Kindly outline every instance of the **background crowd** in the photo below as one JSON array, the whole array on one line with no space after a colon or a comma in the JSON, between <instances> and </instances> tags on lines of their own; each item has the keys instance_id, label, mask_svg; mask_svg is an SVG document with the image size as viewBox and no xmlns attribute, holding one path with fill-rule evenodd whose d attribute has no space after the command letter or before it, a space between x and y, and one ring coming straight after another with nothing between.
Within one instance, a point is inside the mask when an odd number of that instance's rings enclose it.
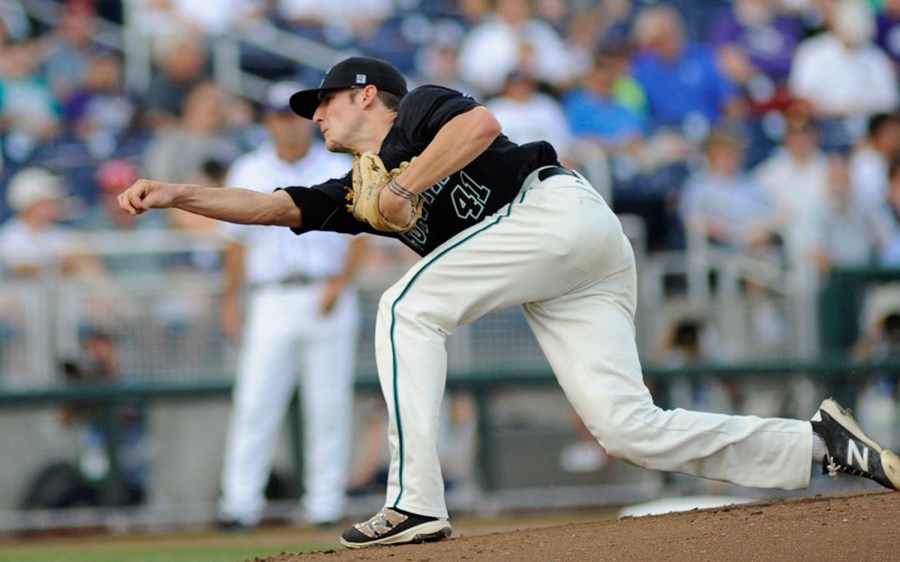
<instances>
[{"instance_id":1,"label":"background crowd","mask_svg":"<svg viewBox=\"0 0 900 562\"><path fill-rule=\"evenodd\" d=\"M385 58L403 70L413 83L435 82L459 88L492 107L509 136L520 143L543 137L552 141L565 162L587 171L619 211L644 218L649 251L682 249L694 229L721 246L755 253L776 247L793 259L813 260L824 273L831 264L890 263L898 259L897 204L888 172L900 146L897 70L900 60L900 2L894 0L759 0L658 2L615 0L378 0L319 3L300 0L236 0L208 3L187 0L65 1L57 25L32 20L18 0L2 0L0 10L0 131L2 161L0 221L23 212L10 180L22 167L39 166L61 175L67 198L60 220L80 228L97 228L104 198L138 174L170 181L220 182L232 161L264 139L260 102L225 89L213 79L211 50L217 38L229 33L251 33L261 22L342 51ZM120 53L95 43L101 17L145 37L152 52L152 73L145 88L132 87L125 81L127 60ZM240 57L243 68L266 79L315 83L322 71L244 44ZM852 236L835 235L835 220Z\"/></svg>"}]
</instances>

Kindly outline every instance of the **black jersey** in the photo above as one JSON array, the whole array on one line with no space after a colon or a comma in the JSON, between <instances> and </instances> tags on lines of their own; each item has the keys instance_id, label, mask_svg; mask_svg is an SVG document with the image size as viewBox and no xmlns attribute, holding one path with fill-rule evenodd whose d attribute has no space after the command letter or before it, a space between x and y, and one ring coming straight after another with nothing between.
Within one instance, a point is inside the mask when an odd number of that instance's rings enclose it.
<instances>
[{"instance_id":1,"label":"black jersey","mask_svg":"<svg viewBox=\"0 0 900 562\"><path fill-rule=\"evenodd\" d=\"M424 201L422 216L412 231L403 234L381 232L355 219L347 209L346 193L352 185L351 174L308 188L289 186L286 190L301 210L303 227L291 229L298 234L313 230L323 230L354 234L365 232L397 238L420 255L425 255L452 236L497 211L515 197L527 175L541 166L558 165L556 152L548 142L539 142L517 145L501 134L487 150L464 168L432 186L422 194ZM402 100L395 120L382 144L379 155L389 170L423 152L442 126L453 118L478 106L474 100L457 91L439 86L421 86L408 93Z\"/></svg>"}]
</instances>

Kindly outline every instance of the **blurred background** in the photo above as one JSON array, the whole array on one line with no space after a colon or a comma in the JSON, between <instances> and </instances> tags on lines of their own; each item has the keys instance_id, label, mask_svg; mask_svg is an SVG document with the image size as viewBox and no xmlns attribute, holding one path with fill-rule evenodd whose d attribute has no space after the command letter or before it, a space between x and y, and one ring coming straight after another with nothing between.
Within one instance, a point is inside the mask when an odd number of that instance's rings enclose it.
<instances>
[{"instance_id":1,"label":"blurred background","mask_svg":"<svg viewBox=\"0 0 900 562\"><path fill-rule=\"evenodd\" d=\"M827 395L853 407L867 431L886 446L900 446L897 411L900 338L900 0L331 0L326 3L302 0L0 0L0 533L56 527L176 527L213 523L237 349L223 333L221 319L223 241L215 223L164 210L133 219L118 210L114 197L139 177L220 186L233 160L267 139L261 116L268 87L283 80L314 86L331 65L352 53L393 62L415 84L437 83L463 90L495 111L509 137L518 142L548 138L565 164L584 173L618 213L637 255L640 287L637 336L648 384L662 406L807 419ZM461 328L449 340L450 371L441 444L450 510L489 513L527 508L620 505L669 496L724 494L757 497L776 494L640 470L607 457L570 409L519 311L508 309ZM371 239L359 280L362 314L356 378L351 514L368 515L383 502L382 408L371 345L378 297L416 258L390 239ZM290 520L301 492L301 413L295 400L270 481L267 520Z\"/></svg>"}]
</instances>

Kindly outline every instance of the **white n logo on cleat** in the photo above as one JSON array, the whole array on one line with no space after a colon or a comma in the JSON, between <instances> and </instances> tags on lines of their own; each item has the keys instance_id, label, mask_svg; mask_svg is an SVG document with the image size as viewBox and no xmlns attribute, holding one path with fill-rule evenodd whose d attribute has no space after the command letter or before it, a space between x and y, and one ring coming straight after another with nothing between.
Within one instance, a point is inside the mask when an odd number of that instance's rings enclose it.
<instances>
[{"instance_id":1,"label":"white n logo on cleat","mask_svg":"<svg viewBox=\"0 0 900 562\"><path fill-rule=\"evenodd\" d=\"M859 460L858 464L862 469L862 470L867 472L869 471L868 464L868 460L869 448L864 446L863 445L861 453L855 440L851 439L848 442L848 451L847 458L848 464L853 465L853 460L854 456Z\"/></svg>"}]
</instances>

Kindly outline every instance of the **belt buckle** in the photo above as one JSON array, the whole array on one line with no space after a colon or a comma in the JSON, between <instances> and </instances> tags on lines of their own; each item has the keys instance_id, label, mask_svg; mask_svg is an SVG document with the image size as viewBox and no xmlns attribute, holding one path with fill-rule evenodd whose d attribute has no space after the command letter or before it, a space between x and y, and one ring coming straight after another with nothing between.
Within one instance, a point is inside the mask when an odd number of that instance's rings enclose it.
<instances>
[{"instance_id":1,"label":"belt buckle","mask_svg":"<svg viewBox=\"0 0 900 562\"><path fill-rule=\"evenodd\" d=\"M278 281L278 284L283 286L298 285L309 285L313 283L313 279L306 275L302 274L294 274L283 278Z\"/></svg>"}]
</instances>

